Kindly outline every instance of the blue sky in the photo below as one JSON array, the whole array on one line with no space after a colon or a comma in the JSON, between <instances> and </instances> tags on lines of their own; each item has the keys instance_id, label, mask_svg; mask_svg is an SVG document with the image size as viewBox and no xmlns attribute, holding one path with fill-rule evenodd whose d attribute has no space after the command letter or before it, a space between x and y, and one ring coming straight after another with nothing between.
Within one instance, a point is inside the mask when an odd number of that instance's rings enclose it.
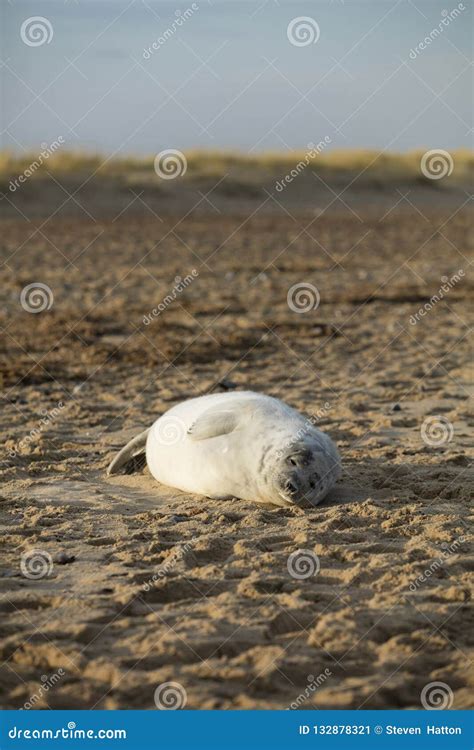
<instances>
[{"instance_id":1,"label":"blue sky","mask_svg":"<svg viewBox=\"0 0 474 750\"><path fill-rule=\"evenodd\" d=\"M150 154L164 148L234 148L249 152L302 148L329 135L332 148L385 148L396 151L430 147L451 149L472 146L472 76L468 67L471 56L472 3L465 0L462 10L423 51L409 55L458 4L453 2L393 0L331 2L201 0L180 27L173 25L178 13L192 7L192 3L143 0L49 0L3 3L2 76L2 148L33 149L62 135L68 147L121 153ZM21 25L36 15L46 19L53 33L49 43L31 47L21 39ZM288 39L288 25L297 17L309 17L318 28L318 41L297 47ZM171 30L167 40L146 56L167 29Z\"/></svg>"}]
</instances>

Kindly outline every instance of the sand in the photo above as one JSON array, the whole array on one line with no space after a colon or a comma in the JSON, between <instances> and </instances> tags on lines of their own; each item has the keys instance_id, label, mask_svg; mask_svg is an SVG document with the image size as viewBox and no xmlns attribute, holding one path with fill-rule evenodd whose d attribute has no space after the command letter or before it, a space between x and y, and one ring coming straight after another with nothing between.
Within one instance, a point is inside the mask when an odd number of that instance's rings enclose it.
<instances>
[{"instance_id":1,"label":"sand","mask_svg":"<svg viewBox=\"0 0 474 750\"><path fill-rule=\"evenodd\" d=\"M338 202L321 216L262 210L225 212L208 206L185 217L160 212L159 196L144 207L137 202L118 217L63 214L27 222L14 212L4 219L1 280L2 444L0 619L1 656L0 699L3 708L155 708L154 690L162 682L177 681L187 693L186 708L420 708L420 693L426 684L442 680L452 692L452 708L469 706L472 617L469 582L473 561L467 524L472 483L469 455L467 302L473 291L467 276L469 216L465 207L447 208L442 199L415 209L404 200L388 213L374 194L351 211ZM276 395L310 416L337 442L343 458L344 476L323 504L312 510L271 508L237 500L218 502L157 485L148 473L107 479L104 470L117 449L177 401L224 387L233 387ZM36 315L22 310L18 296L26 283L47 283L55 298L50 309ZM288 288L305 281L318 287L320 307L300 315L287 305ZM288 556L301 548L319 557L320 573L298 580L288 573ZM46 576L34 580L21 573L22 554L39 549L53 562ZM409 319L440 289L442 275L450 277L462 268L466 275L414 325ZM145 326L143 319L195 268L198 276ZM422 423L435 415L447 439L437 446L422 437ZM47 689L40 684L60 674Z\"/></svg>"}]
</instances>

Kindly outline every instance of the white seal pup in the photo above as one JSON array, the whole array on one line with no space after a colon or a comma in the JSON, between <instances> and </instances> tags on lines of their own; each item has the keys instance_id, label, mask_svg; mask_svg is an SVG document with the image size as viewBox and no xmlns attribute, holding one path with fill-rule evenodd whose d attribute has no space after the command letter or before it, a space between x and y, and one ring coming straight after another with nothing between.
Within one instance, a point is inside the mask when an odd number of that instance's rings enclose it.
<instances>
[{"instance_id":1,"label":"white seal pup","mask_svg":"<svg viewBox=\"0 0 474 750\"><path fill-rule=\"evenodd\" d=\"M173 407L124 447L108 468L108 474L128 473L144 465L145 460L153 477L161 483L190 493L204 495L214 499L234 498L283 506L299 505L310 506L320 503L341 475L341 463L337 448L329 437L313 426L312 422L278 399L247 391L207 395L191 399Z\"/></svg>"}]
</instances>

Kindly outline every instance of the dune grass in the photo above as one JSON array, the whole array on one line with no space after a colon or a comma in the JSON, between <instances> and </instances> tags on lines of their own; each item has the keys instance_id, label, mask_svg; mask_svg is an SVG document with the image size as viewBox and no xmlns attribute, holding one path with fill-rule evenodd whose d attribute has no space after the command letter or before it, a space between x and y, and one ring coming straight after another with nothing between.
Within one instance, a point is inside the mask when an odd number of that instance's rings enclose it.
<instances>
[{"instance_id":1,"label":"dune grass","mask_svg":"<svg viewBox=\"0 0 474 750\"><path fill-rule=\"evenodd\" d=\"M254 155L224 150L219 151L191 150L186 152L187 170L184 179L217 178L230 173L245 181L256 182L284 175L300 163L319 174L332 176L364 172L367 178L382 182L424 180L420 165L424 150L401 153L383 153L372 150L334 150L317 153L308 151L268 152ZM34 152L19 156L7 151L0 151L0 178L4 181L30 170L33 177L52 175L96 174L105 177L126 179L132 175L159 179L154 172L154 155L143 157L125 156L109 157L98 154L60 149L45 158ZM466 182L474 175L474 152L469 150L450 151L454 164L453 172L448 179L452 182Z\"/></svg>"}]
</instances>

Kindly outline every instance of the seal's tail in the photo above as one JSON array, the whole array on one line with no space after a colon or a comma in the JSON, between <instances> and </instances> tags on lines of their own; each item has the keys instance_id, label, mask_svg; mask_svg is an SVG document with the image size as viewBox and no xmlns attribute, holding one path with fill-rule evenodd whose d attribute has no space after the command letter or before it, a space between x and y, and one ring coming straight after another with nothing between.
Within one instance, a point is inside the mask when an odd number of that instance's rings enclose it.
<instances>
[{"instance_id":1,"label":"seal's tail","mask_svg":"<svg viewBox=\"0 0 474 750\"><path fill-rule=\"evenodd\" d=\"M146 465L146 442L149 431L149 428L134 438L121 450L110 464L107 470L107 475L118 474L131 474L140 471Z\"/></svg>"}]
</instances>

